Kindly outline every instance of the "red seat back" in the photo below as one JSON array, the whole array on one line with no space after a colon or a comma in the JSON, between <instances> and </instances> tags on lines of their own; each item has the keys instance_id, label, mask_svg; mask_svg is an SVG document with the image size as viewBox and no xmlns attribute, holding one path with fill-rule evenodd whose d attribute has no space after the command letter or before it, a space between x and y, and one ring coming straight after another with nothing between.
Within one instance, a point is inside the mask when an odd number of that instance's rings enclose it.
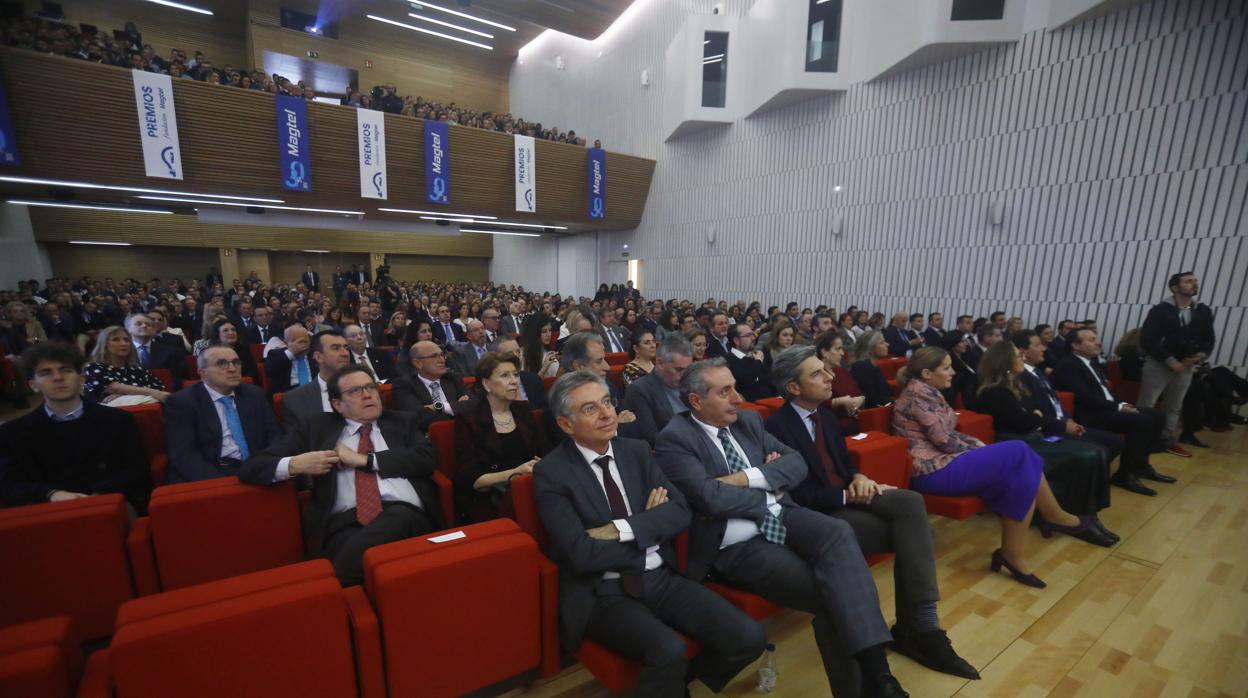
<instances>
[{"instance_id":1,"label":"red seat back","mask_svg":"<svg viewBox=\"0 0 1248 698\"><path fill-rule=\"evenodd\" d=\"M864 409L857 414L860 427L863 432L874 431L886 434L892 434L892 419L893 405L888 405L880 407Z\"/></svg>"},{"instance_id":2,"label":"red seat back","mask_svg":"<svg viewBox=\"0 0 1248 698\"><path fill-rule=\"evenodd\" d=\"M0 695L28 698L68 698L73 695L72 688L81 674L83 657L79 642L71 633L72 620L65 615L17 625L0 628Z\"/></svg>"},{"instance_id":3,"label":"red seat back","mask_svg":"<svg viewBox=\"0 0 1248 698\"><path fill-rule=\"evenodd\" d=\"M279 424L284 424L283 393L274 393L271 397L276 418Z\"/></svg>"},{"instance_id":4,"label":"red seat back","mask_svg":"<svg viewBox=\"0 0 1248 698\"><path fill-rule=\"evenodd\" d=\"M547 549L548 540L538 512L535 498L533 477L530 473L511 478L511 494L513 503L515 520L521 529L535 539L543 552Z\"/></svg>"},{"instance_id":5,"label":"red seat back","mask_svg":"<svg viewBox=\"0 0 1248 698\"><path fill-rule=\"evenodd\" d=\"M625 366L629 361L629 354L626 352L607 352L605 355L606 362L611 366Z\"/></svg>"},{"instance_id":6,"label":"red seat back","mask_svg":"<svg viewBox=\"0 0 1248 698\"><path fill-rule=\"evenodd\" d=\"M295 563L304 558L300 514L293 480L271 488L242 484L232 477L165 486L154 490L149 506L152 544L162 589L169 590Z\"/></svg>"},{"instance_id":7,"label":"red seat back","mask_svg":"<svg viewBox=\"0 0 1248 698\"><path fill-rule=\"evenodd\" d=\"M912 468L906 439L874 431L862 432L865 438L846 438L846 445L855 464L863 474L880 483L902 488L908 487Z\"/></svg>"},{"instance_id":8,"label":"red seat back","mask_svg":"<svg viewBox=\"0 0 1248 698\"><path fill-rule=\"evenodd\" d=\"M1070 416L1074 414L1075 406L1075 398L1074 393L1062 391L1057 392L1059 400L1066 415Z\"/></svg>"},{"instance_id":9,"label":"red seat back","mask_svg":"<svg viewBox=\"0 0 1248 698\"><path fill-rule=\"evenodd\" d=\"M895 380L897 374L901 367L905 366L908 360L903 357L889 357L877 360L877 365L886 380L891 381Z\"/></svg>"},{"instance_id":10,"label":"red seat back","mask_svg":"<svg viewBox=\"0 0 1248 698\"><path fill-rule=\"evenodd\" d=\"M194 355L189 355L185 357L187 373L186 375L198 377L198 357Z\"/></svg>"},{"instance_id":11,"label":"red seat back","mask_svg":"<svg viewBox=\"0 0 1248 698\"><path fill-rule=\"evenodd\" d=\"M435 447L437 458L437 469L449 478L453 478L457 467L454 432L455 420L440 420L430 424L428 433L430 440Z\"/></svg>"},{"instance_id":12,"label":"red seat back","mask_svg":"<svg viewBox=\"0 0 1248 698\"><path fill-rule=\"evenodd\" d=\"M169 392L173 391L174 385L172 372L168 369L162 368L153 368L148 371L162 382L165 391Z\"/></svg>"},{"instance_id":13,"label":"red seat back","mask_svg":"<svg viewBox=\"0 0 1248 698\"><path fill-rule=\"evenodd\" d=\"M0 583L0 627L52 616L65 615L73 617L75 630L80 640L97 639L111 634L117 609L124 601L135 597L125 543L130 523L123 497L117 493L66 501L0 510L0 549L6 562Z\"/></svg>"},{"instance_id":14,"label":"red seat back","mask_svg":"<svg viewBox=\"0 0 1248 698\"><path fill-rule=\"evenodd\" d=\"M623 390L624 388L622 375L625 367L624 365L613 365L609 367L609 373L608 377L619 389Z\"/></svg>"}]
</instances>

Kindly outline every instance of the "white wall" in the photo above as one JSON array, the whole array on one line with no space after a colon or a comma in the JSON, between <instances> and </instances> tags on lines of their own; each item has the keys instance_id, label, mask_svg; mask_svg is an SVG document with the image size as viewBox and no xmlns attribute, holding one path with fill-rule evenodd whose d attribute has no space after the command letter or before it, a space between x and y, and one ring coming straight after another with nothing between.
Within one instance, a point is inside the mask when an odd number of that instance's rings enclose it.
<instances>
[{"instance_id":1,"label":"white wall","mask_svg":"<svg viewBox=\"0 0 1248 698\"><path fill-rule=\"evenodd\" d=\"M41 287L44 280L52 275L47 250L35 241L28 210L25 206L11 205L0 203L0 289L16 290L17 282L34 279L40 282Z\"/></svg>"},{"instance_id":2,"label":"white wall","mask_svg":"<svg viewBox=\"0 0 1248 698\"><path fill-rule=\"evenodd\" d=\"M527 290L550 291L566 295L593 295L599 274L599 255L596 235L591 233L561 238L546 237L537 238L494 236L494 255L490 261L489 278L496 283L523 285Z\"/></svg>"},{"instance_id":3,"label":"white wall","mask_svg":"<svg viewBox=\"0 0 1248 698\"><path fill-rule=\"evenodd\" d=\"M666 144L660 134L657 97L664 49L685 13L709 10L709 1L638 0L627 27L604 43L602 57L553 71L553 55L583 49L583 43L557 35L543 38L511 70L511 110L551 123L568 124L611 149L657 158L657 166L642 224L634 231L599 235L599 254L618 254L618 243L630 242L633 257L644 260L643 288L648 295L686 298L725 297L879 309L983 314L999 308L1033 323L1089 316L1099 318L1108 344L1135 325L1163 293L1166 275L1193 268L1204 280L1203 301L1215 307L1220 338L1215 361L1248 367L1248 330L1242 329L1248 304L1248 120L1248 3L1213 0L1155 0L1051 32L1033 25L1048 14L1048 0L1029 0L1023 41L867 83ZM1005 225L989 226L986 212L997 199L1005 204ZM647 91L631 77L648 66L654 79ZM829 234L837 214L847 217L843 237ZM727 3L729 14L748 10L748 2ZM715 246L706 244L706 230L717 229Z\"/></svg>"}]
</instances>

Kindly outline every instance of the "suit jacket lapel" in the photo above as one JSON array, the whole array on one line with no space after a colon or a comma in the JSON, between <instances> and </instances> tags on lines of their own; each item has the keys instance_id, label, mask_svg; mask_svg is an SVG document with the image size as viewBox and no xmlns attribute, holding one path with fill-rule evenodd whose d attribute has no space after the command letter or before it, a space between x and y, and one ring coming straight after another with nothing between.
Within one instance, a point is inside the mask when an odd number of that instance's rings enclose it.
<instances>
[{"instance_id":1,"label":"suit jacket lapel","mask_svg":"<svg viewBox=\"0 0 1248 698\"><path fill-rule=\"evenodd\" d=\"M195 387L195 399L200 403L199 407L203 410L209 430L218 453L223 441L223 435L220 422L216 408L203 383ZM238 403L236 398L236 407ZM240 412L240 420L242 416Z\"/></svg>"},{"instance_id":2,"label":"suit jacket lapel","mask_svg":"<svg viewBox=\"0 0 1248 698\"><path fill-rule=\"evenodd\" d=\"M624 493L633 514L638 514L644 511L647 499L649 494L641 478L641 474L634 463L624 464L619 457L620 451L618 442L612 446L616 459L616 466L619 472L625 491Z\"/></svg>"},{"instance_id":3,"label":"suit jacket lapel","mask_svg":"<svg viewBox=\"0 0 1248 698\"><path fill-rule=\"evenodd\" d=\"M730 474L725 457L717 447L711 442L711 438L694 419L690 413L685 416L689 425L693 432L699 446L703 452L703 461L712 466L712 474L717 477Z\"/></svg>"},{"instance_id":4,"label":"suit jacket lapel","mask_svg":"<svg viewBox=\"0 0 1248 698\"><path fill-rule=\"evenodd\" d=\"M572 470L572 476L580 486L588 501L592 503L599 520L611 520L612 516L605 492L597 477L597 473L590 469L597 467L586 463L573 439L569 438L563 442L562 448L567 452L569 466Z\"/></svg>"},{"instance_id":5,"label":"suit jacket lapel","mask_svg":"<svg viewBox=\"0 0 1248 698\"><path fill-rule=\"evenodd\" d=\"M795 411L791 405L787 404L780 409L786 413L784 417L786 428L790 431L792 439L797 442L799 449L810 468L822 470L821 461L816 450L815 442L811 440L810 435L803 422L803 418ZM823 426L821 420L820 427Z\"/></svg>"},{"instance_id":6,"label":"suit jacket lapel","mask_svg":"<svg viewBox=\"0 0 1248 698\"><path fill-rule=\"evenodd\" d=\"M763 464L765 454L762 451L762 444L757 442L746 430L740 420L739 420L730 427L730 432L743 451L747 462L747 467L754 467Z\"/></svg>"}]
</instances>

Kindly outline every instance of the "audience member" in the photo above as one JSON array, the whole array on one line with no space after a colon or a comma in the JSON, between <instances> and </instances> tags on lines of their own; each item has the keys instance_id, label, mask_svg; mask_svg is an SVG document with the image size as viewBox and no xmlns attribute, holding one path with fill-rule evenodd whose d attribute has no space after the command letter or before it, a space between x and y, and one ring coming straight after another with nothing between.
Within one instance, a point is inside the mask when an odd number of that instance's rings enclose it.
<instances>
[{"instance_id":1,"label":"audience member","mask_svg":"<svg viewBox=\"0 0 1248 698\"><path fill-rule=\"evenodd\" d=\"M274 313L272 309L266 306L261 306L254 309L253 314L253 321L244 329L244 339L247 344L266 344L273 338L279 335L284 329L274 321Z\"/></svg>"},{"instance_id":2,"label":"audience member","mask_svg":"<svg viewBox=\"0 0 1248 698\"><path fill-rule=\"evenodd\" d=\"M952 330L945 335L940 346L948 352L955 373L949 387L941 390L947 404L956 408L974 409L976 402L976 395L978 387L978 374L963 360L968 348L968 343L972 335L966 334L959 330Z\"/></svg>"},{"instance_id":3,"label":"audience member","mask_svg":"<svg viewBox=\"0 0 1248 698\"><path fill-rule=\"evenodd\" d=\"M560 357L559 352L551 350L553 331L550 316L544 313L537 313L526 319L522 324L519 339L523 369L538 374L541 378L555 377L560 369Z\"/></svg>"},{"instance_id":4,"label":"audience member","mask_svg":"<svg viewBox=\"0 0 1248 698\"><path fill-rule=\"evenodd\" d=\"M466 324L465 341L448 343L448 352L452 370L461 375L470 375L475 374L476 364L488 351L485 328L479 320L470 320Z\"/></svg>"},{"instance_id":5,"label":"audience member","mask_svg":"<svg viewBox=\"0 0 1248 698\"><path fill-rule=\"evenodd\" d=\"M309 350L318 371L316 379L282 394L282 424L287 430L294 429L306 431L308 425L317 414L332 411L328 390L328 381L333 374L350 363L350 351L344 336L333 330L319 333L309 340Z\"/></svg>"},{"instance_id":6,"label":"audience member","mask_svg":"<svg viewBox=\"0 0 1248 698\"><path fill-rule=\"evenodd\" d=\"M450 307L442 304L437 310L437 318L433 325L433 341L443 346L447 346L448 342L461 342L465 341L464 329L452 322Z\"/></svg>"},{"instance_id":7,"label":"audience member","mask_svg":"<svg viewBox=\"0 0 1248 698\"><path fill-rule=\"evenodd\" d=\"M126 327L112 326L102 330L91 356L91 360L83 369L84 382L83 391L85 396L97 402L117 406L157 402L164 402L170 394L161 380L139 364L136 348Z\"/></svg>"},{"instance_id":8,"label":"audience member","mask_svg":"<svg viewBox=\"0 0 1248 698\"><path fill-rule=\"evenodd\" d=\"M690 524L690 512L683 495L669 484L644 443L617 436L617 419L612 398L603 379L596 373L577 371L560 377L550 395L558 426L569 437L542 461L534 474L538 509L550 539L550 552L560 572L560 638L565 652L576 652L586 637L641 662L636 694L674 698L687 694L687 681L696 677L717 693L764 650L765 637L761 626L695 579L682 577L673 542ZM686 665L686 642L681 633L704 644L702 652Z\"/></svg>"},{"instance_id":9,"label":"audience member","mask_svg":"<svg viewBox=\"0 0 1248 698\"><path fill-rule=\"evenodd\" d=\"M536 373L519 368L518 373L519 383L517 400L527 402L532 410L547 409L547 404L545 384L542 378ZM508 337L499 340L490 348L502 357L513 357L523 366L519 344L516 339Z\"/></svg>"},{"instance_id":10,"label":"audience member","mask_svg":"<svg viewBox=\"0 0 1248 698\"><path fill-rule=\"evenodd\" d=\"M770 357L754 347L755 335L754 330L747 324L732 324L727 331L731 348L725 358L736 382L739 391L747 400L752 402L775 395L768 376Z\"/></svg>"},{"instance_id":11,"label":"audience member","mask_svg":"<svg viewBox=\"0 0 1248 698\"><path fill-rule=\"evenodd\" d=\"M622 408L635 416L635 422L623 426L621 435L644 440L653 446L659 433L673 417L686 409L679 396L680 379L693 362L693 350L690 344L681 334L669 333L656 350L655 367L648 375L633 382L626 393Z\"/></svg>"},{"instance_id":12,"label":"audience member","mask_svg":"<svg viewBox=\"0 0 1248 698\"><path fill-rule=\"evenodd\" d=\"M861 390L865 399L864 405L867 409L891 404L894 400L892 389L878 365L879 361L889 355L890 348L882 332L878 330L870 330L860 336L854 347L853 360L850 370L853 379Z\"/></svg>"},{"instance_id":13,"label":"audience member","mask_svg":"<svg viewBox=\"0 0 1248 698\"><path fill-rule=\"evenodd\" d=\"M242 372L244 376L251 377L254 384L259 384L262 380L253 355L248 346L241 341L233 322L224 316L219 316L210 325L203 340L198 340L206 343L195 352L197 356L202 354L206 349L215 346L227 346L234 349L239 359L242 363Z\"/></svg>"},{"instance_id":14,"label":"audience member","mask_svg":"<svg viewBox=\"0 0 1248 698\"><path fill-rule=\"evenodd\" d=\"M994 322L989 322L981 325L976 329L972 343L961 357L964 363L973 370L977 370L979 360L987 349L1003 339L1002 329ZM992 314L995 318L998 313Z\"/></svg>"},{"instance_id":15,"label":"audience member","mask_svg":"<svg viewBox=\"0 0 1248 698\"><path fill-rule=\"evenodd\" d=\"M895 552L894 573L897 624L890 630L897 650L938 671L976 680L980 674L954 651L945 631L940 628L936 606L939 596L935 566L933 536L922 494L873 481L854 466L835 416L827 404L832 398L832 379L815 347L804 346L787 349L776 357L771 376L776 389L785 400L785 405L766 420L766 430L780 442L800 453L807 467L806 478L789 490L797 504L849 523L864 555ZM840 335L832 331L820 336L840 342Z\"/></svg>"},{"instance_id":16,"label":"audience member","mask_svg":"<svg viewBox=\"0 0 1248 698\"><path fill-rule=\"evenodd\" d=\"M547 449L545 436L528 403L519 400L519 360L513 356L489 352L478 363L474 388L476 399L455 417L455 447L457 467L454 478L457 511L463 523L473 523L514 514L509 499L511 477L531 473Z\"/></svg>"},{"instance_id":17,"label":"audience member","mask_svg":"<svg viewBox=\"0 0 1248 698\"><path fill-rule=\"evenodd\" d=\"M708 351L711 343L707 332L699 327L695 326L683 332L684 337L688 340L692 349L694 361L698 361L708 358Z\"/></svg>"},{"instance_id":18,"label":"audience member","mask_svg":"<svg viewBox=\"0 0 1248 698\"><path fill-rule=\"evenodd\" d=\"M611 353L625 353L629 351L631 346L631 338L628 331L618 325L617 318L614 310L603 309L599 314L599 323L598 334L602 337L604 350Z\"/></svg>"},{"instance_id":19,"label":"audience member","mask_svg":"<svg viewBox=\"0 0 1248 698\"><path fill-rule=\"evenodd\" d=\"M441 347L430 341L416 342L410 352L410 364L413 370L411 374L396 381L393 390L394 409L414 413L429 413L434 421L454 418L458 404L467 401L469 397L459 377L448 370L445 354Z\"/></svg>"},{"instance_id":20,"label":"audience member","mask_svg":"<svg viewBox=\"0 0 1248 698\"><path fill-rule=\"evenodd\" d=\"M21 374L28 377L29 388L43 397L43 404L29 413L0 425L0 504L11 506L61 501L109 493L121 493L135 513L145 514L148 495L148 462L136 422L129 413L82 399L84 358L75 346L58 342L38 342L25 349L20 358Z\"/></svg>"},{"instance_id":21,"label":"audience member","mask_svg":"<svg viewBox=\"0 0 1248 698\"><path fill-rule=\"evenodd\" d=\"M820 359L831 381L831 396L826 405L837 418L838 425L843 434L857 434L860 430L857 415L866 402L866 398L849 370L844 367L845 346L842 333L833 329L820 335L814 341L815 355Z\"/></svg>"},{"instance_id":22,"label":"audience member","mask_svg":"<svg viewBox=\"0 0 1248 698\"><path fill-rule=\"evenodd\" d=\"M708 324L709 328L705 357L726 357L730 354L732 347L731 340L729 336L730 320L727 313L716 311L710 316Z\"/></svg>"},{"instance_id":23,"label":"audience member","mask_svg":"<svg viewBox=\"0 0 1248 698\"><path fill-rule=\"evenodd\" d=\"M926 346L944 346L942 341L947 331L943 327L943 314L938 312L933 312L928 314L927 319L927 328L921 332Z\"/></svg>"},{"instance_id":24,"label":"audience member","mask_svg":"<svg viewBox=\"0 0 1248 698\"><path fill-rule=\"evenodd\" d=\"M19 355L35 344L48 341L48 337L42 324L32 316L28 307L24 302L15 300L5 305L6 317L0 320L0 338L4 343L10 355Z\"/></svg>"},{"instance_id":25,"label":"audience member","mask_svg":"<svg viewBox=\"0 0 1248 698\"><path fill-rule=\"evenodd\" d=\"M692 365L679 383L681 398L690 411L674 417L658 436L655 459L676 488L687 498L695 515L689 527L688 578L699 583L713 571L715 579L783 605L813 614L816 639L833 694L884 696L906 695L889 670L885 647L893 640L879 610L878 594L849 524L805 508L784 495L804 481L808 470L801 456L766 432L756 411L738 411L741 400L724 359L714 358Z\"/></svg>"},{"instance_id":26,"label":"audience member","mask_svg":"<svg viewBox=\"0 0 1248 698\"><path fill-rule=\"evenodd\" d=\"M906 357L924 343L920 334L910 329L907 325L908 316L903 311L893 314L889 328L884 329L884 338L888 345L888 355L896 357ZM922 314L916 314L921 324Z\"/></svg>"},{"instance_id":27,"label":"audience member","mask_svg":"<svg viewBox=\"0 0 1248 698\"><path fill-rule=\"evenodd\" d=\"M638 328L636 332L631 334L631 360L624 368L621 375L622 382L626 390L632 383L653 371L657 345L653 332L643 328Z\"/></svg>"},{"instance_id":28,"label":"audience member","mask_svg":"<svg viewBox=\"0 0 1248 698\"><path fill-rule=\"evenodd\" d=\"M335 573L344 586L363 583L363 555L368 548L444 528L434 476L436 460L433 448L410 414L383 410L380 392L372 376L360 366L347 366L334 373L328 381L328 393L334 412L317 414L304 429L290 429L280 441L246 460L241 471L242 480L259 485L275 484L303 474L312 478L312 496L304 512L305 553L309 558L326 557L333 563Z\"/></svg>"},{"instance_id":29,"label":"audience member","mask_svg":"<svg viewBox=\"0 0 1248 698\"><path fill-rule=\"evenodd\" d=\"M169 396L164 406L165 441L169 459L168 481L172 484L238 475L242 465L252 453L261 451L281 436L281 430L261 388L243 383L242 361L234 347L216 344L197 356L198 374L202 382Z\"/></svg>"},{"instance_id":30,"label":"audience member","mask_svg":"<svg viewBox=\"0 0 1248 698\"><path fill-rule=\"evenodd\" d=\"M347 324L342 331L342 336L346 341L348 346L350 363L363 366L371 372L379 383L387 383L393 379L393 359L388 351L375 347L367 347L366 334L363 328L357 324Z\"/></svg>"},{"instance_id":31,"label":"audience member","mask_svg":"<svg viewBox=\"0 0 1248 698\"><path fill-rule=\"evenodd\" d=\"M180 387L186 368L185 356L184 352L165 343L154 341L156 330L155 326L147 314L135 313L125 319L125 328L130 333L139 365L145 370L162 369L169 371L172 377L172 388L177 391Z\"/></svg>"},{"instance_id":32,"label":"audience member","mask_svg":"<svg viewBox=\"0 0 1248 698\"><path fill-rule=\"evenodd\" d=\"M269 386L269 394L282 393L311 382L317 369L309 360L310 335L305 328L299 325L293 325L285 329L284 336L285 348L281 351L270 351L265 358L265 371Z\"/></svg>"}]
</instances>

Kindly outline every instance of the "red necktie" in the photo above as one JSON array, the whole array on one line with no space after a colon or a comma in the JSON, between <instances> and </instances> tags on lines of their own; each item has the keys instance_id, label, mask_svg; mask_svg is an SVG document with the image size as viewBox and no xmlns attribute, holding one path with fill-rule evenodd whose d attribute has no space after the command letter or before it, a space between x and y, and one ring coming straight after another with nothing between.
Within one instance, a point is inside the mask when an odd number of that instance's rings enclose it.
<instances>
[{"instance_id":1,"label":"red necktie","mask_svg":"<svg viewBox=\"0 0 1248 698\"><path fill-rule=\"evenodd\" d=\"M356 468L354 476L357 520L360 524L366 526L370 523L381 513L382 508L377 475L368 468ZM374 451L370 436L373 425L364 423L359 430L359 441L357 452L363 454L368 454Z\"/></svg>"},{"instance_id":2,"label":"red necktie","mask_svg":"<svg viewBox=\"0 0 1248 698\"><path fill-rule=\"evenodd\" d=\"M810 418L814 426L815 436L815 446L831 487L844 490L845 482L838 472L829 450L827 441L817 411L810 413Z\"/></svg>"}]
</instances>

